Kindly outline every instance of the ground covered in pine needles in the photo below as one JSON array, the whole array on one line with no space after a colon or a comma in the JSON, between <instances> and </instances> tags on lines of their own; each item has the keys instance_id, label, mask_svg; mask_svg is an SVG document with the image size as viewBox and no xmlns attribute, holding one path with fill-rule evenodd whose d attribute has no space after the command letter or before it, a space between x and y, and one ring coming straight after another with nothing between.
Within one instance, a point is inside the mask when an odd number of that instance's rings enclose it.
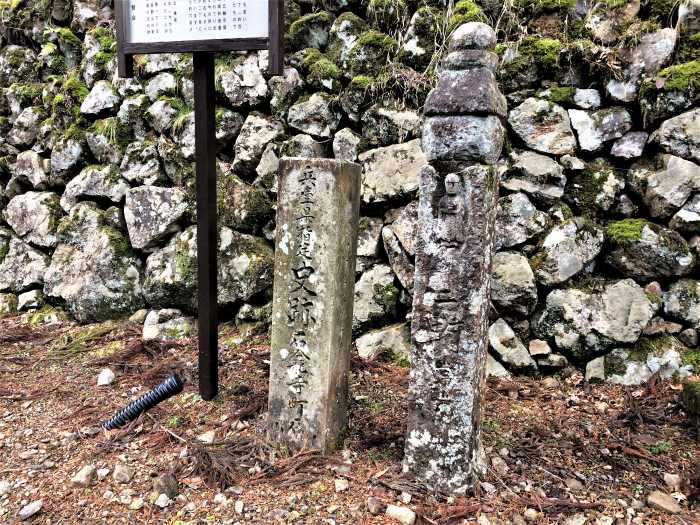
<instances>
[{"instance_id":1,"label":"ground covered in pine needles","mask_svg":"<svg viewBox=\"0 0 700 525\"><path fill-rule=\"evenodd\" d=\"M0 524L17 522L20 510L33 503L41 508L28 523L233 523L384 524L398 523L383 512L383 503L409 507L417 514L417 524L512 523L612 524L619 523L700 524L700 447L679 405L680 385L656 380L642 388L586 384L577 370L557 378L488 381L484 439L491 465L485 482L475 497L451 499L425 493L419 485L401 475L408 370L395 363L354 361L351 376L352 403L350 423L343 450L326 459L310 451L295 455L264 441L269 347L264 336L242 338L231 326L221 326L221 396L216 402L205 402L197 395L196 341L168 344L142 343L140 324L114 323L79 327L69 323L32 329L18 317L0 320ZM186 380L185 392L152 410L124 429L107 433L99 429L102 421L175 371ZM654 489L673 495L681 504L681 514L672 514L644 505ZM109 387L96 387L96 379L103 367L112 369L117 377ZM85 466L92 465L98 474L79 484L71 479ZM663 477L669 474L681 476L672 488Z\"/></svg>"}]
</instances>

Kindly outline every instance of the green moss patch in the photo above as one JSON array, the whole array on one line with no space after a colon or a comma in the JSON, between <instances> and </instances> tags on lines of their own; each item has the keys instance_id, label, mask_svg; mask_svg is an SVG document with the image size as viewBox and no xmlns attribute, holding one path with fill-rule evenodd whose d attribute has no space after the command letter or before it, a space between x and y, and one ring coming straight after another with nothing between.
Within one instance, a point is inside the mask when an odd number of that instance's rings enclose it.
<instances>
[{"instance_id":1,"label":"green moss patch","mask_svg":"<svg viewBox=\"0 0 700 525\"><path fill-rule=\"evenodd\" d=\"M643 229L649 223L643 219L626 219L611 223L606 229L606 237L614 243L622 245L636 242L641 239Z\"/></svg>"},{"instance_id":2,"label":"green moss patch","mask_svg":"<svg viewBox=\"0 0 700 525\"><path fill-rule=\"evenodd\" d=\"M536 16L549 13L567 12L574 9L576 6L576 0L518 0L516 3L524 12L532 16Z\"/></svg>"},{"instance_id":3,"label":"green moss patch","mask_svg":"<svg viewBox=\"0 0 700 525\"><path fill-rule=\"evenodd\" d=\"M455 5L452 15L449 20L448 27L448 32L451 32L463 24L471 22L477 22L488 23L488 18L480 7L472 0L459 0Z\"/></svg>"}]
</instances>

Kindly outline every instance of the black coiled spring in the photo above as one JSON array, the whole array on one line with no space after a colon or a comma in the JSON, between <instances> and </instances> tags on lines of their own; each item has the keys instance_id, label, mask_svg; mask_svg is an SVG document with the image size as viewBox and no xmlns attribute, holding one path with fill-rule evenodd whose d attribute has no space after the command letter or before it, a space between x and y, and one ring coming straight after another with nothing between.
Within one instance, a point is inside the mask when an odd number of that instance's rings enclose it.
<instances>
[{"instance_id":1,"label":"black coiled spring","mask_svg":"<svg viewBox=\"0 0 700 525\"><path fill-rule=\"evenodd\" d=\"M162 383L130 404L109 420L103 423L102 426L105 430L113 430L124 426L128 423L134 420L142 413L154 407L169 398L183 391L183 381L174 373Z\"/></svg>"}]
</instances>

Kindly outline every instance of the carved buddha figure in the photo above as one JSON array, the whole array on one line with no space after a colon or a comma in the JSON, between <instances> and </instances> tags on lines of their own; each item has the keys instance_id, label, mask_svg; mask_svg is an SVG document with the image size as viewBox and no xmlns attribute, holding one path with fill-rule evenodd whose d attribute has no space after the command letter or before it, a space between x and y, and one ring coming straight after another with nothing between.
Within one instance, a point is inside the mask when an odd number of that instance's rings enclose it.
<instances>
[{"instance_id":1,"label":"carved buddha figure","mask_svg":"<svg viewBox=\"0 0 700 525\"><path fill-rule=\"evenodd\" d=\"M441 245L448 248L456 248L461 246L465 241L464 223L465 205L462 184L459 176L455 174L448 174L445 179L445 188L446 192L439 202L438 213L438 219L436 227L436 241Z\"/></svg>"}]
</instances>

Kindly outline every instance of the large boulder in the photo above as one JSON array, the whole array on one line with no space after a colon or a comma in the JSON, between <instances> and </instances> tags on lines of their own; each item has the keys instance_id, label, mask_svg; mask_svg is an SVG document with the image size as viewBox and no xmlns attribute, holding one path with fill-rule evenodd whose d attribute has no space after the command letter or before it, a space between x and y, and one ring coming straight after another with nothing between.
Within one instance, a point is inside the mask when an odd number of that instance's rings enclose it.
<instances>
[{"instance_id":1,"label":"large boulder","mask_svg":"<svg viewBox=\"0 0 700 525\"><path fill-rule=\"evenodd\" d=\"M152 185L165 180L165 174L162 169L158 152L157 145L151 141L132 142L127 147L123 158L121 162L120 169L121 176L128 181L137 184Z\"/></svg>"},{"instance_id":2,"label":"large boulder","mask_svg":"<svg viewBox=\"0 0 700 525\"><path fill-rule=\"evenodd\" d=\"M231 65L217 66L217 82L226 97L234 107L246 105L254 106L262 102L268 95L268 85L263 75L257 55L253 54L246 57L237 59Z\"/></svg>"},{"instance_id":3,"label":"large boulder","mask_svg":"<svg viewBox=\"0 0 700 525\"><path fill-rule=\"evenodd\" d=\"M672 118L662 123L656 134L655 138L662 149L671 154L696 162L700 162L700 107Z\"/></svg>"},{"instance_id":4,"label":"large boulder","mask_svg":"<svg viewBox=\"0 0 700 525\"><path fill-rule=\"evenodd\" d=\"M556 155L575 154L577 143L571 125L570 119L565 109L557 104L542 99L528 98L521 104L509 112L508 121L514 131L527 146L539 152Z\"/></svg>"},{"instance_id":5,"label":"large boulder","mask_svg":"<svg viewBox=\"0 0 700 525\"><path fill-rule=\"evenodd\" d=\"M491 299L500 311L513 312L523 316L526 316L533 312L537 304L538 297L535 277L526 257L514 252L502 252L494 254L492 269Z\"/></svg>"},{"instance_id":6,"label":"large boulder","mask_svg":"<svg viewBox=\"0 0 700 525\"><path fill-rule=\"evenodd\" d=\"M41 286L44 282L44 276L49 264L49 257L43 253L16 237L12 237L8 242L0 229L0 291L22 292L34 286Z\"/></svg>"},{"instance_id":7,"label":"large boulder","mask_svg":"<svg viewBox=\"0 0 700 525\"><path fill-rule=\"evenodd\" d=\"M288 119L289 126L302 132L321 138L328 138L332 137L337 128L340 121L340 115L333 109L332 104L333 100L330 96L320 93L315 93L306 100L298 102L289 108Z\"/></svg>"},{"instance_id":8,"label":"large boulder","mask_svg":"<svg viewBox=\"0 0 700 525\"><path fill-rule=\"evenodd\" d=\"M141 283L141 262L133 253L126 238L109 224L104 213L90 203L80 203L73 207L69 216L61 221L58 228L59 242L45 276L44 292L48 296L64 300L70 313L80 322L100 321L132 313L143 306Z\"/></svg>"},{"instance_id":9,"label":"large boulder","mask_svg":"<svg viewBox=\"0 0 700 525\"><path fill-rule=\"evenodd\" d=\"M382 202L414 194L417 190L420 171L428 162L421 148L421 141L417 139L409 142L371 150L361 154L358 158L362 165L362 199L365 203Z\"/></svg>"},{"instance_id":10,"label":"large boulder","mask_svg":"<svg viewBox=\"0 0 700 525\"><path fill-rule=\"evenodd\" d=\"M524 193L517 192L506 196L499 199L496 222L496 234L494 240L496 250L513 247L523 243L542 233L546 228L548 221L547 214L538 210L530 201Z\"/></svg>"},{"instance_id":11,"label":"large boulder","mask_svg":"<svg viewBox=\"0 0 700 525\"><path fill-rule=\"evenodd\" d=\"M586 361L597 353L620 344L630 344L637 341L646 325L651 320L660 305L647 295L643 289L630 278L616 282L606 282L588 289L578 289L574 288L553 290L547 297L544 307L533 317L533 331L539 337L553 340L559 349L566 351L577 360Z\"/></svg>"},{"instance_id":12,"label":"large boulder","mask_svg":"<svg viewBox=\"0 0 700 525\"><path fill-rule=\"evenodd\" d=\"M410 360L411 339L409 327L406 323L400 323L371 331L363 335L356 340L356 347L360 358L369 361L373 361L381 357L385 357L393 360L406 361Z\"/></svg>"},{"instance_id":13,"label":"large boulder","mask_svg":"<svg viewBox=\"0 0 700 525\"><path fill-rule=\"evenodd\" d=\"M530 195L533 199L546 205L550 205L563 196L567 180L561 165L549 157L530 151L513 151L510 156L510 167L501 180L501 187L511 191L521 191Z\"/></svg>"},{"instance_id":14,"label":"large boulder","mask_svg":"<svg viewBox=\"0 0 700 525\"><path fill-rule=\"evenodd\" d=\"M124 215L132 246L137 249L144 250L153 247L172 233L178 230L178 223L186 213L189 205L186 193L178 188L166 188L151 186L142 186L128 190L126 195Z\"/></svg>"},{"instance_id":15,"label":"large boulder","mask_svg":"<svg viewBox=\"0 0 700 525\"><path fill-rule=\"evenodd\" d=\"M116 166L108 165L103 167L97 166L89 166L83 170L67 184L60 202L61 207L68 213L80 199L107 199L116 204L121 203L130 187L128 183L122 178Z\"/></svg>"},{"instance_id":16,"label":"large boulder","mask_svg":"<svg viewBox=\"0 0 700 525\"><path fill-rule=\"evenodd\" d=\"M191 311L197 309L197 244L196 227L193 226L173 237L166 247L151 254L147 259L144 286L144 293L151 306L165 308L175 306ZM239 301L244 301L272 286L273 268L273 251L262 239L232 231L228 228L220 228L218 251L218 296L219 304L230 304Z\"/></svg>"},{"instance_id":17,"label":"large boulder","mask_svg":"<svg viewBox=\"0 0 700 525\"><path fill-rule=\"evenodd\" d=\"M235 144L234 155L234 170L238 173L251 176L255 174L255 170L262 156L266 146L271 142L279 138L284 135L284 127L282 123L276 120L257 113L249 114L242 127Z\"/></svg>"},{"instance_id":18,"label":"large boulder","mask_svg":"<svg viewBox=\"0 0 700 525\"><path fill-rule=\"evenodd\" d=\"M532 258L532 266L539 282L548 286L560 284L583 271L597 256L602 248L604 239L603 230L584 220L579 218L569 220L554 227L543 240L539 252Z\"/></svg>"},{"instance_id":19,"label":"large boulder","mask_svg":"<svg viewBox=\"0 0 700 525\"><path fill-rule=\"evenodd\" d=\"M650 162L644 161L635 164L631 167L628 177L628 182L634 191L641 195L648 207L652 217L665 219L670 217L682 207L693 192L700 190L700 166L694 163L672 155L659 155Z\"/></svg>"},{"instance_id":20,"label":"large boulder","mask_svg":"<svg viewBox=\"0 0 700 525\"><path fill-rule=\"evenodd\" d=\"M677 276L687 275L693 268L695 260L691 249L681 235L674 231L641 219L627 219L620 221L613 222L606 228L606 236L612 249L605 259L607 263L625 275L639 280L646 281Z\"/></svg>"},{"instance_id":21,"label":"large boulder","mask_svg":"<svg viewBox=\"0 0 700 525\"><path fill-rule=\"evenodd\" d=\"M51 185L62 183L62 179L57 179L51 176L50 162L46 159L42 159L35 151L29 150L18 154L15 163L10 167L12 175L19 180L28 182L33 187L38 190L45 190Z\"/></svg>"},{"instance_id":22,"label":"large boulder","mask_svg":"<svg viewBox=\"0 0 700 525\"><path fill-rule=\"evenodd\" d=\"M684 363L684 358L689 350L672 335L653 338L642 337L633 348L616 348L604 357L604 371L606 380L613 383L629 386L635 386L645 383L655 374L664 379L684 379L693 373L694 369L693 365Z\"/></svg>"},{"instance_id":23,"label":"large boulder","mask_svg":"<svg viewBox=\"0 0 700 525\"><path fill-rule=\"evenodd\" d=\"M49 192L27 192L27 193L14 197L9 203L3 213L5 219L18 236L22 237L25 241L41 247L54 247L57 242L56 231L62 212L59 203L59 198L57 194Z\"/></svg>"}]
</instances>

